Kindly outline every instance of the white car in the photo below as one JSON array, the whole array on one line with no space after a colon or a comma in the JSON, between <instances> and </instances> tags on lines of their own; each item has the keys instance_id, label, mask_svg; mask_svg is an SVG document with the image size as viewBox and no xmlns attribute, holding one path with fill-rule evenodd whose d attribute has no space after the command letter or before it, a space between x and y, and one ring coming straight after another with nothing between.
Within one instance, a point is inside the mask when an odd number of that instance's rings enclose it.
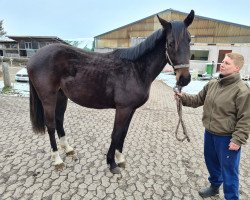
<instances>
[{"instance_id":1,"label":"white car","mask_svg":"<svg viewBox=\"0 0 250 200\"><path fill-rule=\"evenodd\" d=\"M23 68L17 72L15 76L15 80L17 81L24 82L28 82L29 81L28 72L27 74L27 69L25 68Z\"/></svg>"}]
</instances>

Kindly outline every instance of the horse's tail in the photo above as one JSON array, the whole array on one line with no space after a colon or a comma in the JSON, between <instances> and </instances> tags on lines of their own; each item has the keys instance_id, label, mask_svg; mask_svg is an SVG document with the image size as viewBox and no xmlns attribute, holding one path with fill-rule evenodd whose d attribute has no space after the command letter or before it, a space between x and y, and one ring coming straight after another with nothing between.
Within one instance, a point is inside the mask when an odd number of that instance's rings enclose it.
<instances>
[{"instance_id":1,"label":"horse's tail","mask_svg":"<svg viewBox=\"0 0 250 200\"><path fill-rule=\"evenodd\" d=\"M30 91L30 118L32 125L33 131L37 133L45 133L45 129L44 114L44 110L41 101L38 96L36 91L31 81L29 79Z\"/></svg>"}]
</instances>

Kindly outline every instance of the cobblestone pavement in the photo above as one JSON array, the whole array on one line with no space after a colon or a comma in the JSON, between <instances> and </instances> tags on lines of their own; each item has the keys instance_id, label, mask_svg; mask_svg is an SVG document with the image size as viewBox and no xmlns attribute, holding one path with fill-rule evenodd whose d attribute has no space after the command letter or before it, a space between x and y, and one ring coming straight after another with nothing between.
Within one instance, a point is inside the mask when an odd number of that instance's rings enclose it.
<instances>
[{"instance_id":1,"label":"cobblestone pavement","mask_svg":"<svg viewBox=\"0 0 250 200\"><path fill-rule=\"evenodd\" d=\"M105 156L109 147L114 115L114 110L95 110L82 107L70 102L66 112L65 127L69 142L75 149L79 157L79 161L73 161L60 150L62 157L66 164L66 169L61 172L56 172L50 158L50 148L48 135L37 135L32 132L29 117L29 99L22 97L0 96L0 200L10 199L27 200L51 199L55 200L66 199L96 199L114 199L118 200L125 199L131 200L150 199L170 199L177 200L181 199L188 200L201 199L198 195L197 190L207 184L207 172L203 158L203 129L201 121L202 109L183 108L183 116L192 142L180 142L175 139L174 132L178 118L172 90L160 81L155 81L152 86L150 99L144 106L137 110L131 123L125 143L124 151L127 161L127 165L120 175L112 175L107 168ZM250 200L250 148L249 144L243 147L240 174L240 191L242 200ZM222 190L220 196L212 199L223 199Z\"/></svg>"}]
</instances>

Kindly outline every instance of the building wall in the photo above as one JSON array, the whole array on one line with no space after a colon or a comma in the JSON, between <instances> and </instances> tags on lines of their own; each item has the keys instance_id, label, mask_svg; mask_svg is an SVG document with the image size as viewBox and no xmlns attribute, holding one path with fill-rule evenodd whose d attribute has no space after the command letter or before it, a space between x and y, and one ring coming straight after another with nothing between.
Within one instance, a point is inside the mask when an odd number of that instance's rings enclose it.
<instances>
[{"instance_id":1,"label":"building wall","mask_svg":"<svg viewBox=\"0 0 250 200\"><path fill-rule=\"evenodd\" d=\"M192 37L192 43L209 43L213 44L220 43L250 43L250 27L242 25L231 23L199 16L195 16L193 23L188 28L190 33ZM136 38L147 37L160 28L161 26L156 15L156 14L146 18L130 24L111 31L95 37L95 48L118 48L131 47L131 39ZM162 18L168 21L177 20L184 20L187 15L188 14L177 11L171 10L167 10L157 14Z\"/></svg>"},{"instance_id":2,"label":"building wall","mask_svg":"<svg viewBox=\"0 0 250 200\"><path fill-rule=\"evenodd\" d=\"M208 60L206 61L201 61L191 60L190 63L190 69L194 70L200 73L204 73L206 70L206 68L207 64L211 64L213 60L215 64L215 65L220 64L216 61L218 61L218 57L220 49L221 50L232 50L232 52L236 52L240 53L244 56L245 60L245 64L242 69L241 72L242 75L246 75L249 74L250 76L250 45L244 44L246 45L238 44L234 45L224 44L211 45L203 44L195 44L191 46L191 50L208 50L209 52ZM216 66L214 66L213 71L215 74L216 70Z\"/></svg>"}]
</instances>

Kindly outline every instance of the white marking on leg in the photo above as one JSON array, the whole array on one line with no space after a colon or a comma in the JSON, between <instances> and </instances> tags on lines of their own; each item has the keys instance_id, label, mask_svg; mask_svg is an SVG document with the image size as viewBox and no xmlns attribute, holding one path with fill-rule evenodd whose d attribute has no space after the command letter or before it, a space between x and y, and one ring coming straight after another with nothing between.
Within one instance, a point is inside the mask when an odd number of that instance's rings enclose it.
<instances>
[{"instance_id":1,"label":"white marking on leg","mask_svg":"<svg viewBox=\"0 0 250 200\"><path fill-rule=\"evenodd\" d=\"M53 161L54 161L54 165L59 165L63 163L63 161L60 156L58 151L54 151L56 152L51 152L51 156Z\"/></svg>"},{"instance_id":2,"label":"white marking on leg","mask_svg":"<svg viewBox=\"0 0 250 200\"><path fill-rule=\"evenodd\" d=\"M63 149L65 149L66 154L67 153L73 151L73 148L68 144L67 139L65 136L63 137L61 137L60 140L60 144Z\"/></svg>"},{"instance_id":3,"label":"white marking on leg","mask_svg":"<svg viewBox=\"0 0 250 200\"><path fill-rule=\"evenodd\" d=\"M126 162L125 159L124 155L120 152L117 150L115 152L115 156L117 160L118 165L120 163L125 163Z\"/></svg>"}]
</instances>

